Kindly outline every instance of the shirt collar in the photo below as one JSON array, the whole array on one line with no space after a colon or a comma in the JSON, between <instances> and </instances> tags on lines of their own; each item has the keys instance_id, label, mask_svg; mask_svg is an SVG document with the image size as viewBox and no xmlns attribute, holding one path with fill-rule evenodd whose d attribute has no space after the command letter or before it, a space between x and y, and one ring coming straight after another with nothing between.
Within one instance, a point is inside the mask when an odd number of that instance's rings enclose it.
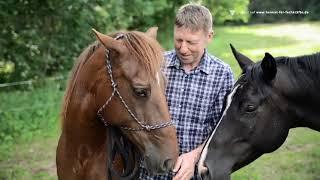
<instances>
[{"instance_id":1,"label":"shirt collar","mask_svg":"<svg viewBox=\"0 0 320 180\"><path fill-rule=\"evenodd\" d=\"M210 69L210 56L207 51L207 50L206 48L203 56L200 62L200 63L197 68L201 71L205 73L206 74L210 74L211 70Z\"/></svg>"},{"instance_id":2,"label":"shirt collar","mask_svg":"<svg viewBox=\"0 0 320 180\"><path fill-rule=\"evenodd\" d=\"M204 54L201 59L200 62L200 64L196 67L196 71L199 70L205 73L206 74L210 74L210 57L207 51L207 49L205 49ZM169 59L168 66L169 67L175 67L176 69L180 69L181 67L181 65L177 55L176 54L173 58Z\"/></svg>"},{"instance_id":3,"label":"shirt collar","mask_svg":"<svg viewBox=\"0 0 320 180\"><path fill-rule=\"evenodd\" d=\"M176 54L176 52L174 56L172 57L174 58L172 58L167 59L169 60L167 66L170 67L176 67L174 68L179 69L181 67L180 62ZM175 49L174 51L175 52Z\"/></svg>"}]
</instances>

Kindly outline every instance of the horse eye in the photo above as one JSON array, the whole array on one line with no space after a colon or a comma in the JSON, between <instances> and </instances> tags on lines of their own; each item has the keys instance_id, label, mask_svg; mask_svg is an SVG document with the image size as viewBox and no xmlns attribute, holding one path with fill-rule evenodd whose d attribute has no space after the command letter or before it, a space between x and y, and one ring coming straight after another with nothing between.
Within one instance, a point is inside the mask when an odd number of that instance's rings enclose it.
<instances>
[{"instance_id":1,"label":"horse eye","mask_svg":"<svg viewBox=\"0 0 320 180\"><path fill-rule=\"evenodd\" d=\"M253 105L247 105L246 110L246 112L250 112L248 113L255 111L256 109L257 108Z\"/></svg>"},{"instance_id":2,"label":"horse eye","mask_svg":"<svg viewBox=\"0 0 320 180\"><path fill-rule=\"evenodd\" d=\"M134 92L137 96L142 97L147 97L148 96L148 92L147 89L141 88L134 88Z\"/></svg>"}]
</instances>

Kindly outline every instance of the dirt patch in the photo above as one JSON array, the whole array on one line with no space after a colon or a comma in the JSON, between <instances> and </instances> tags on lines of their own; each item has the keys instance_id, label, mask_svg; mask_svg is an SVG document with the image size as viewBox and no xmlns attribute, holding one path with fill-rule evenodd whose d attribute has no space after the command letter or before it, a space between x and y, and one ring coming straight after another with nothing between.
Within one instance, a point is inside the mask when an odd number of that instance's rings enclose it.
<instances>
[{"instance_id":1,"label":"dirt patch","mask_svg":"<svg viewBox=\"0 0 320 180\"><path fill-rule=\"evenodd\" d=\"M8 160L3 160L5 161L0 162L0 168L1 170L0 175L0 179L4 178L5 179L57 179L56 172L56 168L55 157L57 142L58 137L49 137L47 138L38 138L31 141L31 143L25 143L17 145L13 153ZM40 176L42 178L36 178Z\"/></svg>"}]
</instances>

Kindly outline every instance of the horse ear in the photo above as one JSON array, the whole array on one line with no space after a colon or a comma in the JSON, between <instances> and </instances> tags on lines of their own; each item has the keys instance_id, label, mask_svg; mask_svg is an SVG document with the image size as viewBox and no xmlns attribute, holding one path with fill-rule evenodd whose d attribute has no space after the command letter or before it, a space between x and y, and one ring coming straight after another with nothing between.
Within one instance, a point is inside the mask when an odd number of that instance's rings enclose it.
<instances>
[{"instance_id":1,"label":"horse ear","mask_svg":"<svg viewBox=\"0 0 320 180\"><path fill-rule=\"evenodd\" d=\"M234 56L238 62L239 66L241 67L242 71L246 71L245 70L249 65L254 63L253 61L246 56L242 54L235 49L231 43L230 45L231 49Z\"/></svg>"},{"instance_id":2,"label":"horse ear","mask_svg":"<svg viewBox=\"0 0 320 180\"><path fill-rule=\"evenodd\" d=\"M153 27L149 28L146 32L146 33L148 36L154 38L152 39L157 39L157 33L158 27Z\"/></svg>"},{"instance_id":3,"label":"horse ear","mask_svg":"<svg viewBox=\"0 0 320 180\"><path fill-rule=\"evenodd\" d=\"M94 29L92 29L92 30L95 34L98 40L102 43L104 47L108 49L112 49L120 53L124 53L125 49L125 46L119 41L118 41L111 37L101 33Z\"/></svg>"},{"instance_id":4,"label":"horse ear","mask_svg":"<svg viewBox=\"0 0 320 180\"><path fill-rule=\"evenodd\" d=\"M277 67L276 62L273 56L270 54L266 52L264 57L261 63L261 67L263 72L263 77L268 81L273 80L277 72Z\"/></svg>"}]
</instances>

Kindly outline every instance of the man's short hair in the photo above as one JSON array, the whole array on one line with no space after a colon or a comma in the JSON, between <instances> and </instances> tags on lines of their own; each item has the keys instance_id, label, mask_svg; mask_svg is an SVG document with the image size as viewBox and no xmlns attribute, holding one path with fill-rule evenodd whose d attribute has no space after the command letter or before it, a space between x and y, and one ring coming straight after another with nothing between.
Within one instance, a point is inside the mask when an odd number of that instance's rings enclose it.
<instances>
[{"instance_id":1,"label":"man's short hair","mask_svg":"<svg viewBox=\"0 0 320 180\"><path fill-rule=\"evenodd\" d=\"M205 7L199 4L191 3L181 6L176 15L175 24L178 27L184 27L191 30L192 31L197 31L202 30L205 32L211 32L212 30L212 22L213 24L212 16L211 12Z\"/></svg>"}]
</instances>

